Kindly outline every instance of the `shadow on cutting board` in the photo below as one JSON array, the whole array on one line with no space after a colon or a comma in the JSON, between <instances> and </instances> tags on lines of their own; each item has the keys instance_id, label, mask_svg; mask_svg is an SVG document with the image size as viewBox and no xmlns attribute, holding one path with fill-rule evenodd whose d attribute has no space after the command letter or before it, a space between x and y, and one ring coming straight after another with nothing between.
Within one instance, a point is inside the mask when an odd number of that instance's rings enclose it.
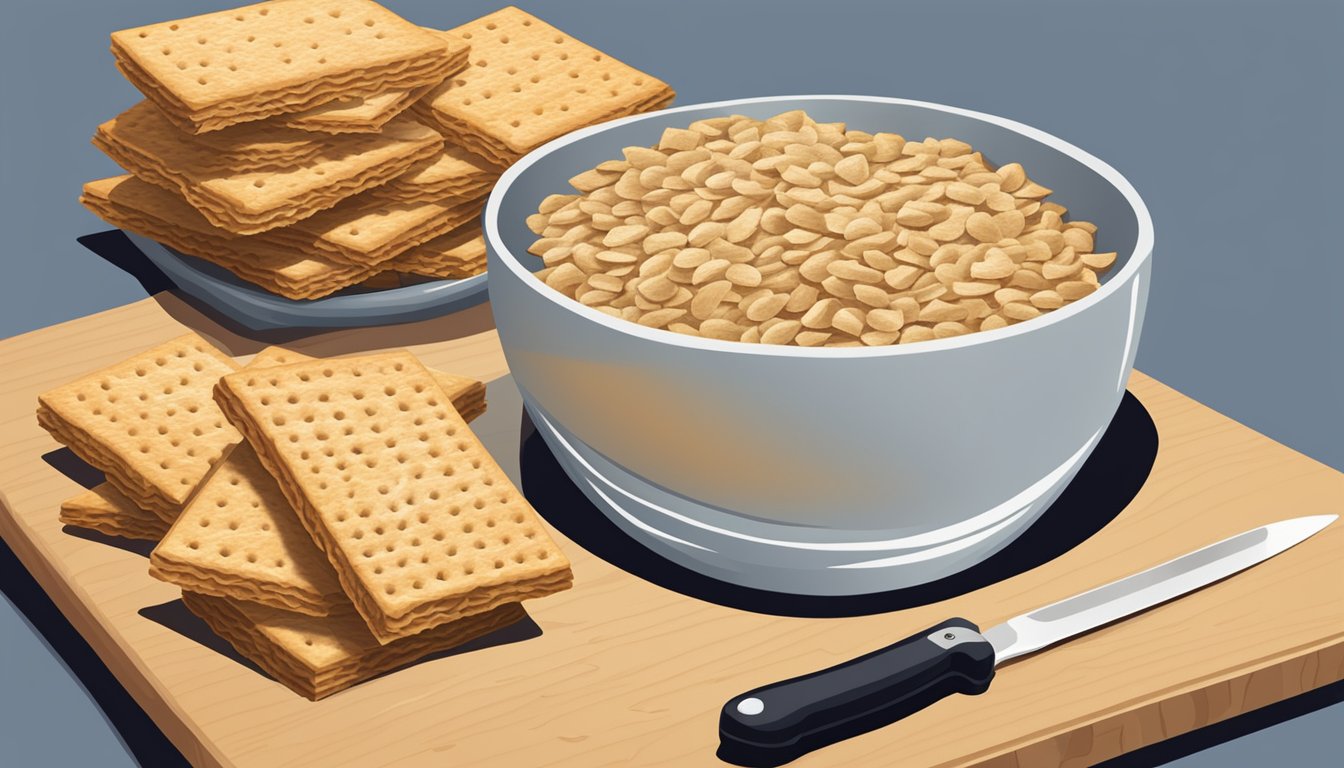
<instances>
[{"instance_id":1,"label":"shadow on cutting board","mask_svg":"<svg viewBox=\"0 0 1344 768\"><path fill-rule=\"evenodd\" d=\"M181 599L141 609L139 615L202 645L236 662L257 674L270 679L269 675L239 653L225 640L213 632L205 622L188 610ZM397 669L386 672L369 680L375 680L420 664L540 637L544 633L529 615L525 615L521 620L463 644L424 656ZM330 698L341 696L339 691ZM370 681L364 680L361 685Z\"/></svg>"},{"instance_id":2,"label":"shadow on cutting board","mask_svg":"<svg viewBox=\"0 0 1344 768\"><path fill-rule=\"evenodd\" d=\"M86 489L91 489L105 481L103 473L85 462L77 456L67 447L63 447L44 454L41 458L47 464Z\"/></svg>"},{"instance_id":3,"label":"shadow on cutting board","mask_svg":"<svg viewBox=\"0 0 1344 768\"><path fill-rule=\"evenodd\" d=\"M481 304L436 318L410 323L349 329L299 328L256 330L245 327L210 306L176 290L175 284L126 237L120 229L84 235L75 239L79 244L135 278L164 311L179 323L198 333L229 354L235 356L253 354L270 345L286 345L311 356L324 357L423 344L470 336L494 328L493 318L488 304Z\"/></svg>"},{"instance_id":4,"label":"shadow on cutting board","mask_svg":"<svg viewBox=\"0 0 1344 768\"><path fill-rule=\"evenodd\" d=\"M1151 416L1137 398L1127 392L1105 434L1072 482L1041 518L1015 541L976 566L932 583L870 595L831 597L789 595L730 584L699 574L655 555L627 535L598 510L569 479L524 411L520 455L523 492L547 521L595 555L636 576L682 594L729 607L761 613L802 617L843 617L889 612L952 598L1022 573L1060 556L1101 530L1129 504L1146 480L1156 458L1159 436Z\"/></svg>"},{"instance_id":5,"label":"shadow on cutting board","mask_svg":"<svg viewBox=\"0 0 1344 768\"><path fill-rule=\"evenodd\" d=\"M41 458L47 464L86 489L91 489L105 481L103 473L85 462L77 456L68 448L63 447L44 454ZM90 541L124 550L147 558L154 546L154 542L106 535L97 531L66 524L62 529L63 533Z\"/></svg>"}]
</instances>

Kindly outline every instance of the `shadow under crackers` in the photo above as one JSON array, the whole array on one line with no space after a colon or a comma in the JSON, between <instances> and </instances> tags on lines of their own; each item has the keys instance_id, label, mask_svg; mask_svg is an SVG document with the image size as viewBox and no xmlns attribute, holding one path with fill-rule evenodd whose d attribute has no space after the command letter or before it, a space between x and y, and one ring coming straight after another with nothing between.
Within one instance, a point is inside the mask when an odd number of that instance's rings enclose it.
<instances>
[{"instance_id":1,"label":"shadow under crackers","mask_svg":"<svg viewBox=\"0 0 1344 768\"><path fill-rule=\"evenodd\" d=\"M118 229L80 236L76 241L100 257L134 277L167 314L232 355L252 354L269 345L284 345L314 356L323 357L420 344L469 336L493 328L493 317L487 304L481 304L449 315L412 323L349 329L293 328L262 330L250 329L212 307L176 289L176 285Z\"/></svg>"},{"instance_id":2,"label":"shadow under crackers","mask_svg":"<svg viewBox=\"0 0 1344 768\"><path fill-rule=\"evenodd\" d=\"M265 674L262 670L236 651L228 642L214 633L203 620L191 613L179 598L164 603L143 608L138 611L139 615L194 641L242 665L259 674Z\"/></svg>"},{"instance_id":3,"label":"shadow under crackers","mask_svg":"<svg viewBox=\"0 0 1344 768\"><path fill-rule=\"evenodd\" d=\"M90 489L104 482L104 474L99 470L86 463L65 446L44 454L41 458L47 464L86 489Z\"/></svg>"},{"instance_id":4,"label":"shadow under crackers","mask_svg":"<svg viewBox=\"0 0 1344 768\"><path fill-rule=\"evenodd\" d=\"M265 677L270 677L262 669L240 654L225 640L213 632L203 620L190 612L182 601L178 599L161 604L144 608L139 611L140 615L206 647ZM526 614L521 620L463 644L427 655L399 668L379 675L373 679L425 662L448 658L494 647L506 645L542 636L542 629Z\"/></svg>"},{"instance_id":5,"label":"shadow under crackers","mask_svg":"<svg viewBox=\"0 0 1344 768\"><path fill-rule=\"evenodd\" d=\"M85 488L90 489L105 481L104 474L78 457L68 448L63 447L46 453L41 457L47 464ZM65 534L128 551L147 558L155 542L110 536L93 530L65 524L62 530Z\"/></svg>"},{"instance_id":6,"label":"shadow under crackers","mask_svg":"<svg viewBox=\"0 0 1344 768\"><path fill-rule=\"evenodd\" d=\"M62 532L67 535L127 551L148 559L157 542L147 540L126 538L104 534L98 531L67 524L63 526Z\"/></svg>"}]
</instances>

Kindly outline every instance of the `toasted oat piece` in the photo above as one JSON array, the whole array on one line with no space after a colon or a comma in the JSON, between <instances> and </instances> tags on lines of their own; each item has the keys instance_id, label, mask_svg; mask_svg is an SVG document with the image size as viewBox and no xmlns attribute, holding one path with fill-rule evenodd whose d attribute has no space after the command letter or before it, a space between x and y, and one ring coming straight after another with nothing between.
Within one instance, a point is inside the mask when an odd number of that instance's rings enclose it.
<instances>
[{"instance_id":1,"label":"toasted oat piece","mask_svg":"<svg viewBox=\"0 0 1344 768\"><path fill-rule=\"evenodd\" d=\"M108 482L104 482L62 503L59 516L60 521L65 524L97 531L106 535L132 539L158 541L169 528L169 524L157 515L142 509Z\"/></svg>"},{"instance_id":2,"label":"toasted oat piece","mask_svg":"<svg viewBox=\"0 0 1344 768\"><path fill-rule=\"evenodd\" d=\"M534 148L573 130L620 117L658 109L670 104L675 95L668 85L577 40L518 8L508 7L449 31L471 46L471 65L431 91L414 109L441 128L449 140L501 166L507 166Z\"/></svg>"},{"instance_id":3,"label":"toasted oat piece","mask_svg":"<svg viewBox=\"0 0 1344 768\"><path fill-rule=\"evenodd\" d=\"M154 105L144 101L98 127L92 143L129 172L180 194L213 225L235 234L254 234L296 222L360 192L382 185L418 166L442 156L443 140L437 132L408 117L397 118L380 133L339 135L309 133L308 144L317 149L296 164L259 170L221 168L219 141L203 142L178 130ZM275 130L244 125L231 130L245 147L254 143L257 137Z\"/></svg>"},{"instance_id":4,"label":"toasted oat piece","mask_svg":"<svg viewBox=\"0 0 1344 768\"><path fill-rule=\"evenodd\" d=\"M371 97L388 91L409 90L439 83L461 66L464 43L454 45L438 34L411 24L371 0L291 0L281 3L266 3L118 31L111 35L111 48L119 70L184 132L201 133L281 114L303 112L339 99Z\"/></svg>"},{"instance_id":5,"label":"toasted oat piece","mask_svg":"<svg viewBox=\"0 0 1344 768\"><path fill-rule=\"evenodd\" d=\"M409 352L302 363L226 376L217 385L216 398L231 421L240 427L336 571L343 588L379 642L387 643L507 603L547 595L570 587L572 577L567 559L550 538L534 510L476 438L433 377Z\"/></svg>"},{"instance_id":6,"label":"toasted oat piece","mask_svg":"<svg viewBox=\"0 0 1344 768\"><path fill-rule=\"evenodd\" d=\"M520 621L526 614L518 603L509 603L388 644L379 644L356 614L349 612L327 617L312 617L265 606L183 591L182 603L236 650L286 687L314 701L379 675L407 665L435 653L451 649Z\"/></svg>"},{"instance_id":7,"label":"toasted oat piece","mask_svg":"<svg viewBox=\"0 0 1344 768\"><path fill-rule=\"evenodd\" d=\"M37 422L86 462L104 472L108 482L136 505L171 523L184 502L228 446L242 438L225 419L210 394L220 377L239 368L236 363L193 332L39 395Z\"/></svg>"}]
</instances>

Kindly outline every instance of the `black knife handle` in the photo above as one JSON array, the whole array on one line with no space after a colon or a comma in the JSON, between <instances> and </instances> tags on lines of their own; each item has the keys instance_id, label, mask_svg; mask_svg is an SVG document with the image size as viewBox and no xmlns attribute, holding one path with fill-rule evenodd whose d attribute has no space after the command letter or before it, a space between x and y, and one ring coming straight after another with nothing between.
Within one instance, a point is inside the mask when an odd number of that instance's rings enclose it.
<instances>
[{"instance_id":1,"label":"black knife handle","mask_svg":"<svg viewBox=\"0 0 1344 768\"><path fill-rule=\"evenodd\" d=\"M979 694L986 690L994 674L994 650L972 622L957 617L884 648L830 668L755 689L730 699L721 710L719 758L744 766L778 766L823 746L884 726L954 693Z\"/></svg>"}]
</instances>

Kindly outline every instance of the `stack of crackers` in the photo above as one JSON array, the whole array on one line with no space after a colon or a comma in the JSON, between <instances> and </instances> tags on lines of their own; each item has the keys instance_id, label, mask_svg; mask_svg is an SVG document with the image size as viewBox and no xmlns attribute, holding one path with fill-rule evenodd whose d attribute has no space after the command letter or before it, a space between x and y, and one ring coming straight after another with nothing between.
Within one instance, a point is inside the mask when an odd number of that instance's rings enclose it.
<instances>
[{"instance_id":1,"label":"stack of crackers","mask_svg":"<svg viewBox=\"0 0 1344 768\"><path fill-rule=\"evenodd\" d=\"M80 202L109 223L227 268L243 279L290 299L315 299L363 282L374 288L399 284L399 274L461 279L485 270L485 251L478 218L488 191L506 166L542 143L587 125L668 105L674 94L666 84L605 55L512 6L445 32L418 27L369 0L276 0L246 7L114 32L111 46L118 68L147 98L98 128L92 142L130 174L89 182Z\"/></svg>"},{"instance_id":2,"label":"stack of crackers","mask_svg":"<svg viewBox=\"0 0 1344 768\"><path fill-rule=\"evenodd\" d=\"M104 472L107 482L62 504L62 521L110 534L159 541L150 557L150 574L183 588L183 603L242 654L292 690L315 700L423 657L485 635L525 616L519 601L565 590L572 581L569 565L534 511L467 425L485 409L485 387L477 380L428 370L408 351L322 361L276 347L262 351L244 368L192 333L39 396L38 422L83 460Z\"/></svg>"}]
</instances>

